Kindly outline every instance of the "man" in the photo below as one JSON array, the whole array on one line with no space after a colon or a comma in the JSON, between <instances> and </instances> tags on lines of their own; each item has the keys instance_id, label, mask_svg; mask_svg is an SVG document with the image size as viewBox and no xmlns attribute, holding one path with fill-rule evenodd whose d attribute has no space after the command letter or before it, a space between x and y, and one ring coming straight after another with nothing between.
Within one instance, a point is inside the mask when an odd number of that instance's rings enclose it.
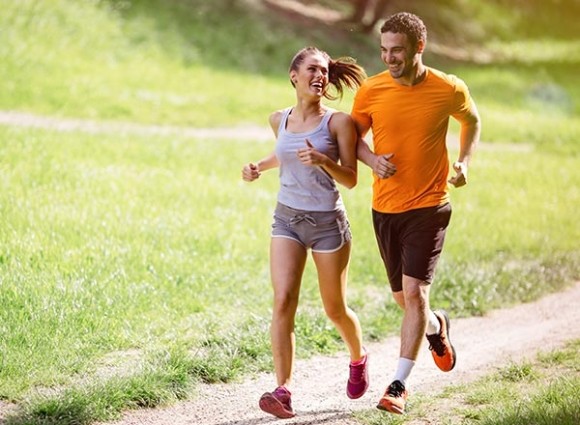
<instances>
[{"instance_id":1,"label":"man","mask_svg":"<svg viewBox=\"0 0 580 425\"><path fill-rule=\"evenodd\" d=\"M443 371L452 371L456 361L455 351L449 339L449 319L445 311L431 311L429 304L429 292L451 214L447 182L458 188L466 184L468 165L480 135L480 119L475 105L464 82L452 75L447 75L423 64L422 57L426 44L426 28L420 18L410 13L398 13L388 18L381 28L381 57L388 69L368 79L358 91L354 101L352 113L360 137L357 149L358 158L374 171L372 212L375 234L394 298L404 311L401 332L400 356L394 378L376 407L394 413L404 413L407 396L407 380L415 363L424 335L427 336L435 363ZM450 115L461 124L459 156L453 167L455 174L449 179L449 163L446 145L446 137ZM374 153L361 138L372 128Z\"/></svg>"}]
</instances>

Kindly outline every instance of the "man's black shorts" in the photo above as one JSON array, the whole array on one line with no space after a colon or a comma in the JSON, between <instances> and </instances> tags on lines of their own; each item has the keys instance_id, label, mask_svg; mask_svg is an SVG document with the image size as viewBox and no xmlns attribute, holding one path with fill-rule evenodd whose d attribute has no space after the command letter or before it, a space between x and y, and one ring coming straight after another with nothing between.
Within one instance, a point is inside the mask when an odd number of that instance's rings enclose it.
<instances>
[{"instance_id":1,"label":"man's black shorts","mask_svg":"<svg viewBox=\"0 0 580 425\"><path fill-rule=\"evenodd\" d=\"M450 204L446 203L440 206L421 208L399 213L383 213L372 210L374 230L381 256L385 266L391 287L393 292L402 291L402 274L430 283L433 279L436 265L443 247L446 229L450 221L452 209Z\"/></svg>"}]
</instances>

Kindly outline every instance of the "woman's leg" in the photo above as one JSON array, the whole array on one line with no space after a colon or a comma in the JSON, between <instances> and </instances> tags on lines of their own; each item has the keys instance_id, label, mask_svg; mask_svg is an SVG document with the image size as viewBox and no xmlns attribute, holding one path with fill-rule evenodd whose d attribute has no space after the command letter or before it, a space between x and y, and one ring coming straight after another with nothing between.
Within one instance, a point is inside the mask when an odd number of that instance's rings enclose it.
<instances>
[{"instance_id":1,"label":"woman's leg","mask_svg":"<svg viewBox=\"0 0 580 425\"><path fill-rule=\"evenodd\" d=\"M347 243L340 250L330 253L325 253L313 252L313 257L317 268L320 292L326 314L336 327L346 345L350 353L351 361L355 362L361 359L365 353L362 344L362 331L357 315L347 306L346 299L346 292L348 268L350 254L351 244Z\"/></svg>"},{"instance_id":2,"label":"woman's leg","mask_svg":"<svg viewBox=\"0 0 580 425\"><path fill-rule=\"evenodd\" d=\"M298 242L285 238L275 237L271 239L270 258L271 277L273 288L273 309L271 327L271 337L272 351L278 386L289 386L292 378L295 348L294 320L298 304L301 281L307 256L306 249Z\"/></svg>"}]
</instances>

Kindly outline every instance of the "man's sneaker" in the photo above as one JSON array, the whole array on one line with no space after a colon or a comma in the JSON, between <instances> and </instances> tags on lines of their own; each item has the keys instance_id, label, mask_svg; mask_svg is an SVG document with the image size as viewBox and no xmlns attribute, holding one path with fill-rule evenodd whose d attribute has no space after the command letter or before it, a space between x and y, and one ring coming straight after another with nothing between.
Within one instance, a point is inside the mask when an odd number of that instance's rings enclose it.
<instances>
[{"instance_id":1,"label":"man's sneaker","mask_svg":"<svg viewBox=\"0 0 580 425\"><path fill-rule=\"evenodd\" d=\"M267 392L262 395L259 401L259 406L262 410L279 418L290 418L296 416L291 405L291 394L285 387L278 387L272 392Z\"/></svg>"},{"instance_id":2,"label":"man's sneaker","mask_svg":"<svg viewBox=\"0 0 580 425\"><path fill-rule=\"evenodd\" d=\"M379 401L377 407L378 409L388 411L392 413L399 414L403 414L405 411L405 406L408 395L408 392L403 384L399 380L395 380L390 384L386 390L384 395Z\"/></svg>"},{"instance_id":3,"label":"man's sneaker","mask_svg":"<svg viewBox=\"0 0 580 425\"><path fill-rule=\"evenodd\" d=\"M434 312L440 323L440 333L426 336L430 344L429 348L431 351L435 363L439 369L445 372L451 371L454 367L456 362L456 352L450 341L449 336L450 323L447 313L443 310L436 310Z\"/></svg>"},{"instance_id":4,"label":"man's sneaker","mask_svg":"<svg viewBox=\"0 0 580 425\"><path fill-rule=\"evenodd\" d=\"M346 390L347 396L351 399L357 399L363 396L367 390L369 385L368 366L367 368L368 360L368 353L366 353L363 358L361 362L355 365L351 363L349 366L349 377Z\"/></svg>"}]
</instances>

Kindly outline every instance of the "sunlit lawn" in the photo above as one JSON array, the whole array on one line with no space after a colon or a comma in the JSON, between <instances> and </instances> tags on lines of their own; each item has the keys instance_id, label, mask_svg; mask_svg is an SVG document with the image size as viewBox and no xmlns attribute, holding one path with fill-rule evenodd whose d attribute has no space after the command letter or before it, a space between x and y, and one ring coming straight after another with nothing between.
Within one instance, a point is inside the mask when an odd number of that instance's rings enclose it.
<instances>
[{"instance_id":1,"label":"sunlit lawn","mask_svg":"<svg viewBox=\"0 0 580 425\"><path fill-rule=\"evenodd\" d=\"M277 185L276 171L251 185L240 181L240 165L270 151L264 142L189 139L181 138L73 134L1 128L0 175L4 183L0 203L4 226L0 229L1 253L0 320L2 363L0 393L6 398L19 398L33 387L65 383L72 375L93 369L95 361L111 351L134 349L147 350L174 345L203 346L208 340L234 346L247 335L262 334L257 353L267 358L267 336L270 300L268 269L269 226ZM455 315L479 313L493 307L536 297L550 288L559 288L577 274L577 241L579 236L574 205L579 202L576 159L506 146L482 147L474 160L470 185L453 193L454 215L433 301L451 307ZM370 185L368 172L363 169L360 186L351 191L344 191L355 238L350 278L352 304L361 311L367 333L383 335L394 329L385 316L399 314L389 298L370 223ZM304 346L319 350L333 349L336 336L323 316L311 268L303 290L301 329L312 337ZM226 340L234 329L244 329L238 340ZM369 299L369 291L378 295Z\"/></svg>"}]
</instances>

